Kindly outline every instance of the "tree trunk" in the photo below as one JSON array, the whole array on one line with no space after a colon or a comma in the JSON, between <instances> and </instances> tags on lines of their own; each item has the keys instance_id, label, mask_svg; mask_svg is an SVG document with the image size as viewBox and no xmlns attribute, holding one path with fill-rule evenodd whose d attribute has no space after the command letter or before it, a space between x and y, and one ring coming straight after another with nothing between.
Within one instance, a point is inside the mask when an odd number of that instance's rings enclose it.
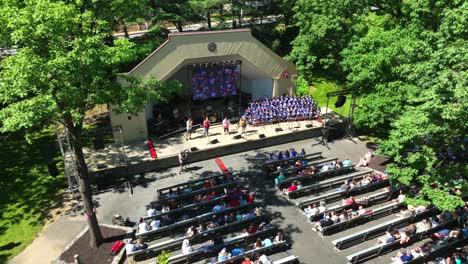
<instances>
[{"instance_id":1,"label":"tree trunk","mask_svg":"<svg viewBox=\"0 0 468 264\"><path fill-rule=\"evenodd\" d=\"M177 22L175 23L174 23L176 27L179 32L183 32L183 26L181 22Z\"/></svg>"},{"instance_id":2,"label":"tree trunk","mask_svg":"<svg viewBox=\"0 0 468 264\"><path fill-rule=\"evenodd\" d=\"M211 12L209 9L207 12L207 21L208 29L212 30L210 29L212 29L211 20Z\"/></svg>"},{"instance_id":3,"label":"tree trunk","mask_svg":"<svg viewBox=\"0 0 468 264\"><path fill-rule=\"evenodd\" d=\"M242 10L238 12L239 27L240 28L242 28Z\"/></svg>"},{"instance_id":4,"label":"tree trunk","mask_svg":"<svg viewBox=\"0 0 468 264\"><path fill-rule=\"evenodd\" d=\"M125 22L122 22L124 32L125 36L125 38L129 39L128 27L126 26Z\"/></svg>"},{"instance_id":5,"label":"tree trunk","mask_svg":"<svg viewBox=\"0 0 468 264\"><path fill-rule=\"evenodd\" d=\"M89 180L88 169L84 157L82 149L81 137L82 131L82 124L75 126L72 121L71 117L65 117L65 121L67 125L69 132L71 143L73 147L73 152L75 157L75 163L78 175L79 190L83 201L84 212L86 217L89 229L88 230L90 237L90 246L93 248L99 247L99 246L103 241L103 237L101 233L100 229L95 212Z\"/></svg>"}]
</instances>

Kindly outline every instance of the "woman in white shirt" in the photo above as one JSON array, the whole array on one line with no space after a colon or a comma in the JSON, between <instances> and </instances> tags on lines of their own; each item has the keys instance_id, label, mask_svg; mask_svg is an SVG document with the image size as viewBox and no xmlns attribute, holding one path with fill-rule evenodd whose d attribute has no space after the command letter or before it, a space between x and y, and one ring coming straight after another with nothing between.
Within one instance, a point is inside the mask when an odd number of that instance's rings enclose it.
<instances>
[{"instance_id":1,"label":"woman in white shirt","mask_svg":"<svg viewBox=\"0 0 468 264\"><path fill-rule=\"evenodd\" d=\"M183 241L181 251L182 249L182 254L186 255L192 252L193 252L193 248L190 245L190 241L188 239L184 239Z\"/></svg>"}]
</instances>

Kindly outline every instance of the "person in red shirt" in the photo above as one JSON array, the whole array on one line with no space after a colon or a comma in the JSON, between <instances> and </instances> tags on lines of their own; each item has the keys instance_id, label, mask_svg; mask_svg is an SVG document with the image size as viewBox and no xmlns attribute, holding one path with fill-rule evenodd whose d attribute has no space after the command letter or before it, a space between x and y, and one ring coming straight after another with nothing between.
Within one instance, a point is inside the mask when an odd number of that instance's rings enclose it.
<instances>
[{"instance_id":1,"label":"person in red shirt","mask_svg":"<svg viewBox=\"0 0 468 264\"><path fill-rule=\"evenodd\" d=\"M206 180L205 179L203 186L203 188L206 188L204 189L212 187L212 185L210 181Z\"/></svg>"},{"instance_id":2,"label":"person in red shirt","mask_svg":"<svg viewBox=\"0 0 468 264\"><path fill-rule=\"evenodd\" d=\"M203 123L204 131L204 135L207 136L208 136L208 134L210 126L210 122L208 117L207 116Z\"/></svg>"},{"instance_id":3,"label":"person in red shirt","mask_svg":"<svg viewBox=\"0 0 468 264\"><path fill-rule=\"evenodd\" d=\"M233 199L229 202L229 206L230 208L240 206L240 202L237 200Z\"/></svg>"},{"instance_id":4,"label":"person in red shirt","mask_svg":"<svg viewBox=\"0 0 468 264\"><path fill-rule=\"evenodd\" d=\"M254 202L255 198L253 193L250 193L250 194L247 199L247 202L250 203Z\"/></svg>"},{"instance_id":5,"label":"person in red shirt","mask_svg":"<svg viewBox=\"0 0 468 264\"><path fill-rule=\"evenodd\" d=\"M257 227L255 225L251 225L248 230L248 232L247 230L248 234L252 234L257 232Z\"/></svg>"},{"instance_id":6,"label":"person in red shirt","mask_svg":"<svg viewBox=\"0 0 468 264\"><path fill-rule=\"evenodd\" d=\"M288 189L283 189L282 194L284 195L289 194L289 193L297 190L298 189L296 183L297 182L293 182L290 187L286 188Z\"/></svg>"}]
</instances>

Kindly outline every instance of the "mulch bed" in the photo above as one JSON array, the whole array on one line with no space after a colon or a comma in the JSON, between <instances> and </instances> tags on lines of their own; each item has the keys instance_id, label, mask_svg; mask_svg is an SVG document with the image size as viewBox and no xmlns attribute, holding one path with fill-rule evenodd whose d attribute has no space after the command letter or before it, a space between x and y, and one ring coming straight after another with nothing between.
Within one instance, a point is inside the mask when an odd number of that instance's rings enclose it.
<instances>
[{"instance_id":1,"label":"mulch bed","mask_svg":"<svg viewBox=\"0 0 468 264\"><path fill-rule=\"evenodd\" d=\"M382 172L386 170L387 165L391 163L392 161L388 158L384 156L380 155L374 155L371 159L370 164L369 162L368 167L373 168L371 169L377 170Z\"/></svg>"},{"instance_id":2,"label":"mulch bed","mask_svg":"<svg viewBox=\"0 0 468 264\"><path fill-rule=\"evenodd\" d=\"M106 227L101 226L101 230L102 234L106 241L98 247L100 248L90 248L89 244L90 238L89 233L87 232L75 241L75 243L68 249L60 255L59 259L67 263L74 263L74 258L75 254L78 254L80 259L80 263L86 264L91 263L100 263L98 264L112 263L114 256L110 254L110 250L115 241L121 240L125 238L126 231L125 230Z\"/></svg>"}]
</instances>

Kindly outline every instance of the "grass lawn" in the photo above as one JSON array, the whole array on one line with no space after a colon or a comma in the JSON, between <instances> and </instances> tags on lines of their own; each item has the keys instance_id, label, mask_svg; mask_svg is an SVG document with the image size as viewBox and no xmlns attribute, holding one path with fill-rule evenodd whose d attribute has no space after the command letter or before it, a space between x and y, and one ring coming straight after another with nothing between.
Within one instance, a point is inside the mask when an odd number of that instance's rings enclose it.
<instances>
[{"instance_id":1,"label":"grass lawn","mask_svg":"<svg viewBox=\"0 0 468 264\"><path fill-rule=\"evenodd\" d=\"M344 89L341 85L336 82L332 80L326 79L322 77L314 78L310 92L315 101L318 102L319 107L325 107L327 103L326 93L336 91L342 90ZM343 116L347 118L350 107L351 101L351 96L348 94L346 102L342 107L336 108L334 104L337 101L337 97L330 97L329 105L329 109L330 109Z\"/></svg>"},{"instance_id":2,"label":"grass lawn","mask_svg":"<svg viewBox=\"0 0 468 264\"><path fill-rule=\"evenodd\" d=\"M48 175L47 162L52 160L59 161L58 166L62 168L59 150L53 130L49 129L35 135L34 143L30 145L25 142L20 134L0 134L0 250L0 263L5 263L16 255L32 242L38 232L42 230L44 224L50 216L50 210L61 205L62 193L66 186L66 182L63 172L55 178Z\"/></svg>"}]
</instances>

